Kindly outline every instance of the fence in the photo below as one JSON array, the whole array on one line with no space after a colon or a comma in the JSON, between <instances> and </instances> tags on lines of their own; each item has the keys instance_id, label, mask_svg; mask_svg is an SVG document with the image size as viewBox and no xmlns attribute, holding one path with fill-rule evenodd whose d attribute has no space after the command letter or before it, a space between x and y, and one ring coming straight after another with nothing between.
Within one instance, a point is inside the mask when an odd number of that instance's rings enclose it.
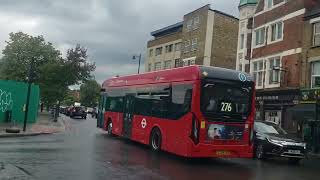
<instances>
[{"instance_id":1,"label":"fence","mask_svg":"<svg viewBox=\"0 0 320 180\"><path fill-rule=\"evenodd\" d=\"M24 110L26 104L28 84L20 82L7 80L0 80L0 123L6 121L6 112L8 111L12 111L12 122L13 120L17 123L23 123L25 114ZM40 97L39 92L40 94L40 90L38 85L32 85L31 88L30 100L29 105L29 109L27 121L29 123L33 123L37 120L39 101Z\"/></svg>"}]
</instances>

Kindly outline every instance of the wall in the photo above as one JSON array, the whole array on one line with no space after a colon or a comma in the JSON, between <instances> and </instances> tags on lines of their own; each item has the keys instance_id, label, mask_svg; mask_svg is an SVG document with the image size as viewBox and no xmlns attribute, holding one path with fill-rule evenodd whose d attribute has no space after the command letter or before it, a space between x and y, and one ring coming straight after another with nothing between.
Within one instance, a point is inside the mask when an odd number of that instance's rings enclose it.
<instances>
[{"instance_id":1,"label":"wall","mask_svg":"<svg viewBox=\"0 0 320 180\"><path fill-rule=\"evenodd\" d=\"M238 35L239 23L238 19L237 19L224 15L215 12L214 16L213 35L212 41L211 62L211 66L214 66L227 68L232 69L236 69L236 58L238 39Z\"/></svg>"},{"instance_id":2,"label":"wall","mask_svg":"<svg viewBox=\"0 0 320 180\"><path fill-rule=\"evenodd\" d=\"M249 73L249 60L251 57L251 50L252 30L252 26L253 22L252 19L255 11L256 5L253 5L249 4L251 5L247 5L240 7L239 8L240 18L239 25L238 42L237 53L237 57L236 69L244 71L247 70L246 72ZM241 35L244 35L244 45L243 49L240 48L241 42Z\"/></svg>"},{"instance_id":3,"label":"wall","mask_svg":"<svg viewBox=\"0 0 320 180\"><path fill-rule=\"evenodd\" d=\"M162 69L164 65L164 61L168 60L172 60L171 64L173 68L175 58L176 59L180 59L180 57L181 51L175 51L175 45L176 43L180 43L181 41L182 32L178 32L173 34L172 34L158 38L154 40L149 41L147 47L146 57L145 66L145 72L148 72L148 65L151 64L151 69L153 72L154 68L154 63L157 62L161 62L162 64ZM173 51L169 53L166 53L166 46L172 44L173 44ZM161 55L155 56L156 50L157 47L162 47L162 53ZM150 49L153 49L153 55L151 56L149 55Z\"/></svg>"},{"instance_id":4,"label":"wall","mask_svg":"<svg viewBox=\"0 0 320 180\"><path fill-rule=\"evenodd\" d=\"M24 113L23 108L26 102L28 85L24 83L13 81L0 80L0 122L4 122L5 120L5 112L8 110L12 110L12 120L13 120L17 123L23 123L24 119ZM30 123L34 123L36 121L38 109L39 99L39 95L40 91L39 86L35 85L32 85L29 108L28 121L26 122Z\"/></svg>"},{"instance_id":5,"label":"wall","mask_svg":"<svg viewBox=\"0 0 320 180\"><path fill-rule=\"evenodd\" d=\"M192 39L197 38L197 48L196 50L192 50L186 51L183 47L182 59L188 59L186 58L196 57L195 62L195 63L199 65L203 65L204 63L204 55L206 40L207 23L208 19L208 12L210 7L207 5L185 15L184 16L183 20L182 43L184 47L185 42L189 40L192 41ZM188 31L187 28L187 22L190 20L195 20L193 19L197 17L199 17L199 25L197 29L192 28L192 30Z\"/></svg>"}]
</instances>

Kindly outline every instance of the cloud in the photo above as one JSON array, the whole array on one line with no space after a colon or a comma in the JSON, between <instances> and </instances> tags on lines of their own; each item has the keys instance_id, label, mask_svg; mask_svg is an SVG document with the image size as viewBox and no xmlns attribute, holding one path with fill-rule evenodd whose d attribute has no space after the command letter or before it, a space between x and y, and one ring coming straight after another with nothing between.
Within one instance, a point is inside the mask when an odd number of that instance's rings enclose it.
<instances>
[{"instance_id":1,"label":"cloud","mask_svg":"<svg viewBox=\"0 0 320 180\"><path fill-rule=\"evenodd\" d=\"M151 39L150 32L182 20L183 15L204 5L211 4L211 8L220 10L233 15L238 16L238 0L132 0L71 0L67 1L63 0L36 0L20 1L17 3L13 0L1 0L0 13L0 48L3 49L9 33L20 31L33 35L42 35L65 55L67 49L73 47L78 43L88 48L89 60L96 63L97 68L94 74L97 80L101 83L103 80L118 74L120 75L136 73L138 61L132 60L132 55L139 53L145 54L147 41ZM144 71L144 65L141 63L141 70Z\"/></svg>"}]
</instances>

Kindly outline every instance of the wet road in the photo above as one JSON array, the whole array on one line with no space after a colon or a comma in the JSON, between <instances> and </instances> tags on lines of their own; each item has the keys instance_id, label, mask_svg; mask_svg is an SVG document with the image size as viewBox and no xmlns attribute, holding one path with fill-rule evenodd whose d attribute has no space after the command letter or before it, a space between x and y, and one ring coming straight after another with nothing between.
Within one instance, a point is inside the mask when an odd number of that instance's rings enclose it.
<instances>
[{"instance_id":1,"label":"wet road","mask_svg":"<svg viewBox=\"0 0 320 180\"><path fill-rule=\"evenodd\" d=\"M118 138L111 138L107 136L101 131L95 128L95 120L89 118L86 120L77 119L73 120L67 118L67 131L59 134L33 137L15 138L0 139L0 180L5 179L67 179L76 180L83 179L85 180L98 179L188 179L192 180L199 179L220 179L245 180L250 179L254 180L263 179L277 180L288 179L292 180L309 179L320 180L320 160L314 159L305 160L299 165L289 165L286 161L280 160L270 160L263 162L249 159L218 159L196 160L188 160L165 153L157 154L152 153L146 146L142 145Z\"/></svg>"}]
</instances>

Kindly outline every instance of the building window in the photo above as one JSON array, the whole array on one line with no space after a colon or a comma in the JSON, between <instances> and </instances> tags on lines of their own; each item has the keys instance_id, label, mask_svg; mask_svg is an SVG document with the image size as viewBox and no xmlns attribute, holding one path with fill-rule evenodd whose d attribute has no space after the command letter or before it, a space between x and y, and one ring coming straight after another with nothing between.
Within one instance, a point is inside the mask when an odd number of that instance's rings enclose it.
<instances>
[{"instance_id":1,"label":"building window","mask_svg":"<svg viewBox=\"0 0 320 180\"><path fill-rule=\"evenodd\" d=\"M167 60L169 61L165 61L164 64L164 69L171 69L171 60Z\"/></svg>"},{"instance_id":2,"label":"building window","mask_svg":"<svg viewBox=\"0 0 320 180\"><path fill-rule=\"evenodd\" d=\"M265 28L263 28L265 27L261 28L257 30L255 30L255 44L256 46L263 45L265 42Z\"/></svg>"},{"instance_id":3,"label":"building window","mask_svg":"<svg viewBox=\"0 0 320 180\"><path fill-rule=\"evenodd\" d=\"M311 72L312 70L311 77L311 88L319 88L320 86L320 61L316 61L318 62L313 62L311 65L312 69Z\"/></svg>"},{"instance_id":4,"label":"building window","mask_svg":"<svg viewBox=\"0 0 320 180\"><path fill-rule=\"evenodd\" d=\"M180 51L181 49L181 43L176 43L175 46L175 51Z\"/></svg>"},{"instance_id":5,"label":"building window","mask_svg":"<svg viewBox=\"0 0 320 180\"><path fill-rule=\"evenodd\" d=\"M151 67L152 69L152 64L150 62L148 65L148 72L152 71L152 70Z\"/></svg>"},{"instance_id":6,"label":"building window","mask_svg":"<svg viewBox=\"0 0 320 180\"><path fill-rule=\"evenodd\" d=\"M149 57L152 57L153 55L153 49L150 49L149 52Z\"/></svg>"},{"instance_id":7,"label":"building window","mask_svg":"<svg viewBox=\"0 0 320 180\"><path fill-rule=\"evenodd\" d=\"M240 37L240 49L242 50L244 47L244 34L241 34Z\"/></svg>"},{"instance_id":8,"label":"building window","mask_svg":"<svg viewBox=\"0 0 320 180\"><path fill-rule=\"evenodd\" d=\"M264 9L268 9L272 8L273 4L273 0L265 0L265 6L266 8Z\"/></svg>"},{"instance_id":9,"label":"building window","mask_svg":"<svg viewBox=\"0 0 320 180\"><path fill-rule=\"evenodd\" d=\"M181 67L182 66L181 61L180 59L175 59L175 67Z\"/></svg>"},{"instance_id":10,"label":"building window","mask_svg":"<svg viewBox=\"0 0 320 180\"><path fill-rule=\"evenodd\" d=\"M272 24L271 27L271 42L274 41L282 39L283 33L283 22L277 22L279 23Z\"/></svg>"},{"instance_id":11,"label":"building window","mask_svg":"<svg viewBox=\"0 0 320 180\"><path fill-rule=\"evenodd\" d=\"M249 64L245 64L245 69L244 69L246 73L249 73L250 72L250 68Z\"/></svg>"},{"instance_id":12,"label":"building window","mask_svg":"<svg viewBox=\"0 0 320 180\"><path fill-rule=\"evenodd\" d=\"M313 33L313 46L320 46L320 22L313 24L313 30L314 28Z\"/></svg>"},{"instance_id":13,"label":"building window","mask_svg":"<svg viewBox=\"0 0 320 180\"><path fill-rule=\"evenodd\" d=\"M158 47L160 48L156 48L156 54L155 55L157 56L162 54L162 47Z\"/></svg>"},{"instance_id":14,"label":"building window","mask_svg":"<svg viewBox=\"0 0 320 180\"><path fill-rule=\"evenodd\" d=\"M161 70L161 62L156 62L154 66L155 66L154 69L155 71L160 70Z\"/></svg>"},{"instance_id":15,"label":"building window","mask_svg":"<svg viewBox=\"0 0 320 180\"><path fill-rule=\"evenodd\" d=\"M256 86L260 86L261 87L263 83L264 67L264 65L263 60L261 60L259 61L253 62L253 77L256 83Z\"/></svg>"},{"instance_id":16,"label":"building window","mask_svg":"<svg viewBox=\"0 0 320 180\"><path fill-rule=\"evenodd\" d=\"M185 41L185 46L184 51L185 53L189 52L190 48L190 40L186 40L188 41Z\"/></svg>"},{"instance_id":17,"label":"building window","mask_svg":"<svg viewBox=\"0 0 320 180\"><path fill-rule=\"evenodd\" d=\"M200 20L198 15L197 17L195 17L193 21L194 21L193 24L194 24L193 27L194 30L199 28Z\"/></svg>"},{"instance_id":18,"label":"building window","mask_svg":"<svg viewBox=\"0 0 320 180\"><path fill-rule=\"evenodd\" d=\"M192 39L192 45L191 50L193 51L197 49L197 38L193 38L195 39Z\"/></svg>"},{"instance_id":19,"label":"building window","mask_svg":"<svg viewBox=\"0 0 320 180\"><path fill-rule=\"evenodd\" d=\"M183 66L188 66L196 64L195 63L195 59L191 59L193 60L184 60L183 62Z\"/></svg>"},{"instance_id":20,"label":"building window","mask_svg":"<svg viewBox=\"0 0 320 180\"><path fill-rule=\"evenodd\" d=\"M193 20L191 19L187 21L187 32L191 31L192 29Z\"/></svg>"},{"instance_id":21,"label":"building window","mask_svg":"<svg viewBox=\"0 0 320 180\"><path fill-rule=\"evenodd\" d=\"M265 111L265 121L272 122L278 125L280 124L281 120L281 111L273 111L267 110L269 111Z\"/></svg>"},{"instance_id":22,"label":"building window","mask_svg":"<svg viewBox=\"0 0 320 180\"><path fill-rule=\"evenodd\" d=\"M280 57L274 57L269 59L269 84L276 84L280 83Z\"/></svg>"},{"instance_id":23,"label":"building window","mask_svg":"<svg viewBox=\"0 0 320 180\"><path fill-rule=\"evenodd\" d=\"M172 52L173 50L173 44L169 44L171 45L167 45L166 48L166 53Z\"/></svg>"}]
</instances>

